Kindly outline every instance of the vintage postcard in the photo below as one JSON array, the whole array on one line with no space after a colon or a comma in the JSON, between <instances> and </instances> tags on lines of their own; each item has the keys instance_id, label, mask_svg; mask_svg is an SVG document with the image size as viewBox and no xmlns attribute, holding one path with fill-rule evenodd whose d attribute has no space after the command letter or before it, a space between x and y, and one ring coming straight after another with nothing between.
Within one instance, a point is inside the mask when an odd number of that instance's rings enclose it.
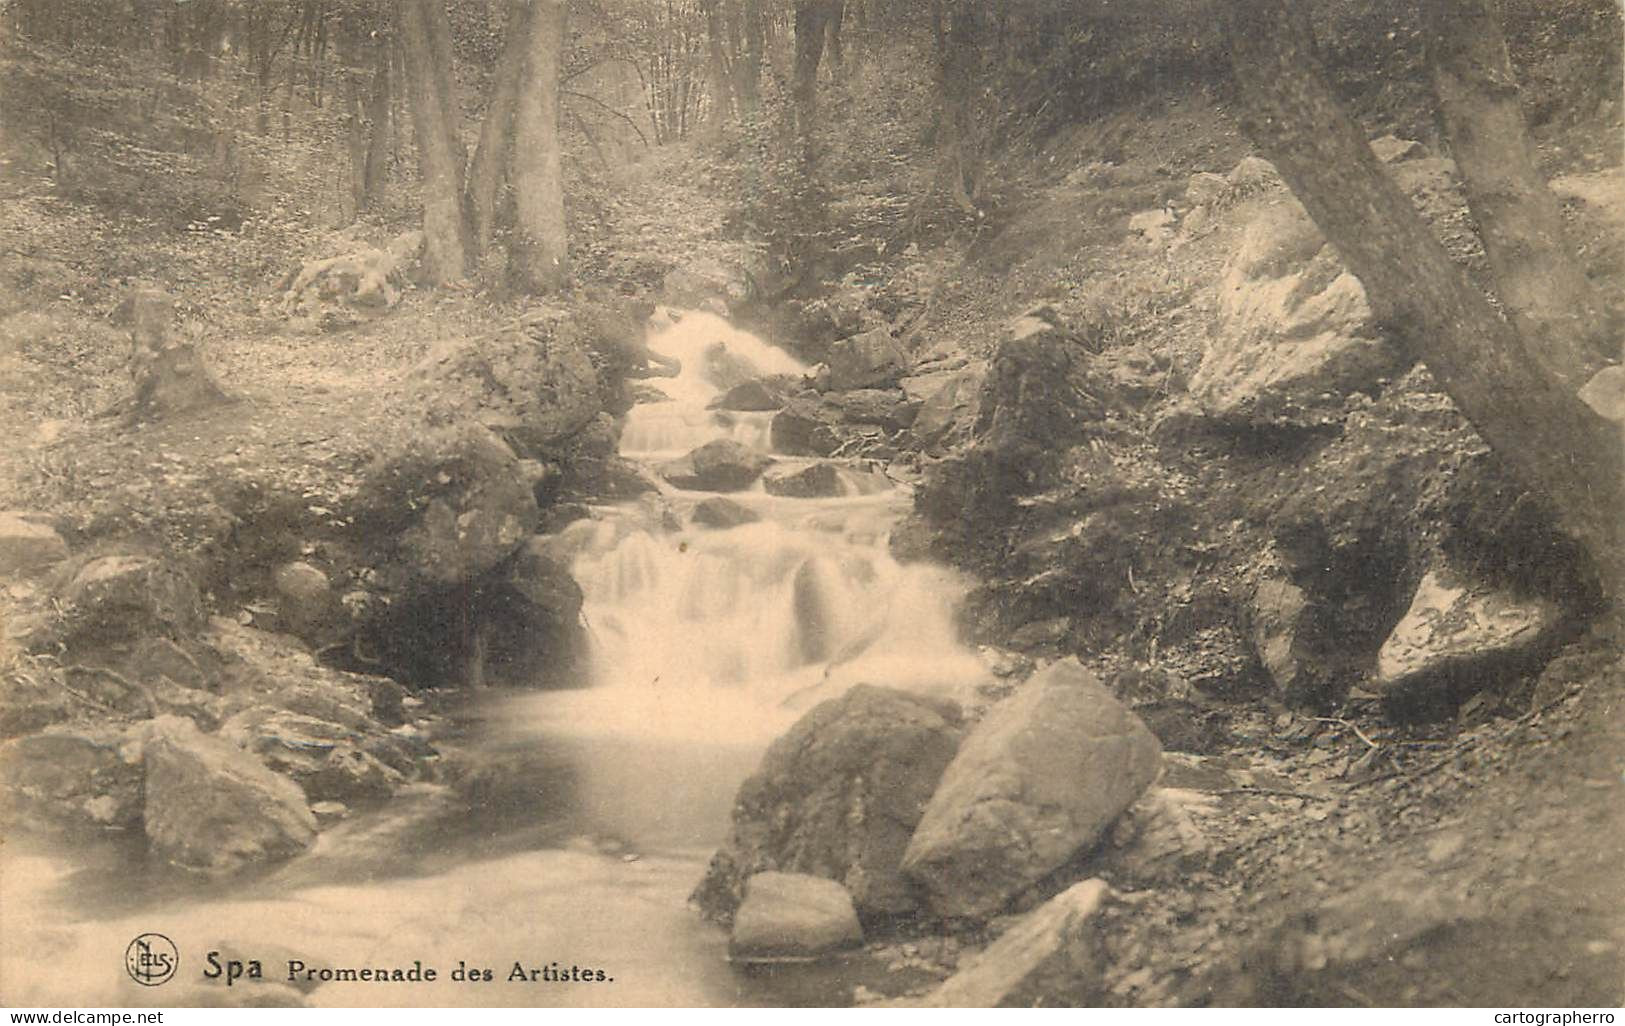
<instances>
[{"instance_id":1,"label":"vintage postcard","mask_svg":"<svg viewBox=\"0 0 1625 1026\"><path fill-rule=\"evenodd\" d=\"M10 1008L1384 1007L1542 1009L1605 1023L1625 998L1625 620L1625 195L1621 8L1612 0L999 0L0 0L0 1004Z\"/></svg>"}]
</instances>

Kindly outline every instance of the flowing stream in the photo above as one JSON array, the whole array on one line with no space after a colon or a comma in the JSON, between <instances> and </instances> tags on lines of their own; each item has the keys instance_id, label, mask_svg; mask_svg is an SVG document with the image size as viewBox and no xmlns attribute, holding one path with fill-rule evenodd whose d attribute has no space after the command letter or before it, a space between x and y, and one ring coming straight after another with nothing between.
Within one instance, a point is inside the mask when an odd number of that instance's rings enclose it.
<instances>
[{"instance_id":1,"label":"flowing stream","mask_svg":"<svg viewBox=\"0 0 1625 1026\"><path fill-rule=\"evenodd\" d=\"M685 905L713 849L726 838L733 795L769 743L809 707L863 680L958 698L986 677L982 661L955 641L951 613L960 584L943 568L898 564L887 552L888 535L909 495L875 472L840 467L841 495L817 499L781 498L756 488L728 496L761 518L732 528L676 527L707 494L669 489L660 498L598 509L555 539L585 593L593 679L570 691L475 691L446 701L435 739L459 770L451 784L415 785L381 811L355 817L323 833L311 851L256 878L209 884L142 862L137 839L62 848L9 843L0 866L0 901L7 929L0 939L0 1004L153 1005L216 1003L227 996L224 979L204 979L207 953L261 963L265 981L238 980L229 995L273 1003L296 995L311 1005L837 1005L849 1002L853 987L885 972L862 955L824 964L750 969L726 961L726 937ZM662 311L652 327L652 347L683 364L679 376L653 381L671 400L641 403L628 415L622 453L654 465L724 436L767 450L770 413L729 413L707 409L732 374L804 371L788 356L706 313ZM183 960L176 978L162 988L140 988L122 971L125 946L148 930L172 938ZM433 967L434 982L286 981L289 958L311 967ZM493 971L491 981L453 979L459 966ZM570 979L572 967L605 974L604 981Z\"/></svg>"}]
</instances>

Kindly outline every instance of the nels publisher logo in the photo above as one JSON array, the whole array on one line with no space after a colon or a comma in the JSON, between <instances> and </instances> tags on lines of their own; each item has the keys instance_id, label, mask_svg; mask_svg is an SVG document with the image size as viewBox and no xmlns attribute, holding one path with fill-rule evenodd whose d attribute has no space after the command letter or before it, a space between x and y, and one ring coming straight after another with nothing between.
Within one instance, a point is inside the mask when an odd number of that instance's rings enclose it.
<instances>
[{"instance_id":1,"label":"nels publisher logo","mask_svg":"<svg viewBox=\"0 0 1625 1026\"><path fill-rule=\"evenodd\" d=\"M125 953L125 968L131 978L143 986L159 986L173 977L178 968L179 958L178 950L170 939L160 933L145 933L136 937L128 946Z\"/></svg>"}]
</instances>

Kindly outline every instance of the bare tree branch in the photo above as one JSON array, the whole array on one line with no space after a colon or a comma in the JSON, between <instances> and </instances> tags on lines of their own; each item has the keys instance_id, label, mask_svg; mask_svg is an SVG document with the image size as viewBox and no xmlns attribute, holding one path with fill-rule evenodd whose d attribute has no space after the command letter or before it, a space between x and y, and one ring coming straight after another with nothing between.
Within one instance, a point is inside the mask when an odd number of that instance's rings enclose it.
<instances>
[{"instance_id":1,"label":"bare tree branch","mask_svg":"<svg viewBox=\"0 0 1625 1026\"><path fill-rule=\"evenodd\" d=\"M588 94L572 90L563 90L563 95L567 97L573 97L586 100L598 106L607 112L627 122L638 136L647 149L650 145L647 138L633 119L622 111L615 109L597 98Z\"/></svg>"}]
</instances>

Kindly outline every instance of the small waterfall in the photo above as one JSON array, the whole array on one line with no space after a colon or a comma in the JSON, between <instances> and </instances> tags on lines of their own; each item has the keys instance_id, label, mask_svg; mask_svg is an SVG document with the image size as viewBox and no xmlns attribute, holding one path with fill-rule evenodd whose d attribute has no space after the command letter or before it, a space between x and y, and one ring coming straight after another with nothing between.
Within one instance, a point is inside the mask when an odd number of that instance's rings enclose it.
<instances>
[{"instance_id":1,"label":"small waterfall","mask_svg":"<svg viewBox=\"0 0 1625 1026\"><path fill-rule=\"evenodd\" d=\"M645 502L603 508L566 528L555 542L585 594L584 612L593 642L591 688L516 696L505 715L505 730L516 745L538 732L574 749L585 803L619 834L653 843L710 845L724 834L734 791L767 744L810 707L862 681L961 699L988 676L981 659L957 641L952 609L964 586L949 569L925 564L900 565L888 552L889 531L909 506L910 495L881 475L837 466L843 496L814 499L777 497L757 488L728 496L757 514L757 521L726 529L673 528ZM795 360L710 315L688 312L675 319L657 315L652 349L683 364L679 376L652 380L670 399L643 403L630 412L623 436L622 454L656 463L725 436L766 450L771 413L720 415L707 407L736 374L801 373ZM712 496L668 487L661 498L685 525L695 504Z\"/></svg>"},{"instance_id":2,"label":"small waterfall","mask_svg":"<svg viewBox=\"0 0 1625 1026\"><path fill-rule=\"evenodd\" d=\"M682 370L675 378L650 378L647 384L670 397L670 402L641 403L630 412L623 431L621 449L624 456L651 458L679 456L708 441L725 437L768 451L771 412L738 412L710 410L706 407L715 397L741 381L769 375L802 375L809 369L786 353L708 313L670 311L662 308L651 324L650 348L662 355L680 362Z\"/></svg>"},{"instance_id":3,"label":"small waterfall","mask_svg":"<svg viewBox=\"0 0 1625 1026\"><path fill-rule=\"evenodd\" d=\"M594 670L597 687L621 697L642 690L646 701L674 694L683 703L728 704L733 710L699 723L677 713L668 728L686 721L712 737L719 724L746 718L735 727L769 727L860 680L941 691L981 679L982 663L953 639L952 598L959 592L950 572L931 566L900 566L886 550L887 526L899 513L897 494L823 500L775 500L761 495L764 520L727 530L690 529L672 533L636 531L623 535L586 522L569 529L584 536L573 570L586 595L586 613L594 638ZM799 512L786 506L813 506Z\"/></svg>"}]
</instances>

